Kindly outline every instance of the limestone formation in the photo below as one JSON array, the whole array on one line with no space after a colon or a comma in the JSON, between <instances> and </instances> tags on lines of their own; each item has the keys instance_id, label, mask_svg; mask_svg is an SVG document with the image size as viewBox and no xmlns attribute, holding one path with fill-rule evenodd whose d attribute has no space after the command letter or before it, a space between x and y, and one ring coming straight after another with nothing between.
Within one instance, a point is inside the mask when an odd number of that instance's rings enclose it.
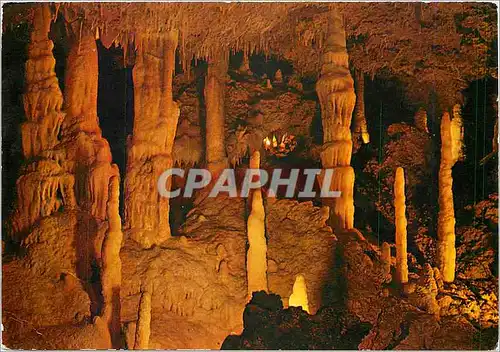
<instances>
[{"instance_id":1,"label":"limestone formation","mask_svg":"<svg viewBox=\"0 0 500 352\"><path fill-rule=\"evenodd\" d=\"M463 142L464 134L464 130L463 123L461 115L461 106L457 103L453 108L453 116L450 127L451 131L452 147L452 154L453 160L458 161L464 159L464 146Z\"/></svg>"},{"instance_id":2,"label":"limestone formation","mask_svg":"<svg viewBox=\"0 0 500 352\"><path fill-rule=\"evenodd\" d=\"M280 69L279 68L276 72L274 77L274 81L278 83L282 83L283 81L283 75Z\"/></svg>"},{"instance_id":3,"label":"limestone formation","mask_svg":"<svg viewBox=\"0 0 500 352\"><path fill-rule=\"evenodd\" d=\"M429 133L427 123L427 113L425 109L424 108L420 108L415 114L414 119L415 126L420 130L426 133Z\"/></svg>"},{"instance_id":4,"label":"limestone formation","mask_svg":"<svg viewBox=\"0 0 500 352\"><path fill-rule=\"evenodd\" d=\"M177 103L173 100L172 81L175 68L175 52L178 40L178 31L172 31L136 38L138 45L136 61L133 72L134 80L134 100L135 116L133 136L129 140L129 151L127 165L127 173L125 183L125 228L131 232L132 238L146 248L159 244L170 238L171 233L169 222L169 199L161 196L157 189L157 183L160 175L166 170L173 166L172 150L180 111ZM171 177L166 180L166 189L169 190L171 185Z\"/></svg>"},{"instance_id":5,"label":"limestone formation","mask_svg":"<svg viewBox=\"0 0 500 352\"><path fill-rule=\"evenodd\" d=\"M443 281L448 282L453 282L455 275L455 261L456 257L455 240L455 223L454 206L452 185L453 181L452 176L452 168L457 160L458 155L454 150L454 141L452 131L452 123L448 112L444 112L441 121L441 159L439 171L439 196L438 201L439 205L438 224L438 267L442 275Z\"/></svg>"},{"instance_id":6,"label":"limestone formation","mask_svg":"<svg viewBox=\"0 0 500 352\"><path fill-rule=\"evenodd\" d=\"M152 307L151 304L152 296L151 287L147 287L142 291L139 304L139 309L136 330L134 348L136 350L144 350L149 348L149 341L151 333L151 311Z\"/></svg>"},{"instance_id":7,"label":"limestone formation","mask_svg":"<svg viewBox=\"0 0 500 352\"><path fill-rule=\"evenodd\" d=\"M333 226L338 229L348 229L353 227L354 206L353 201L354 173L350 164L352 151L351 126L351 120L356 98L353 80L350 74L345 35L340 14L334 11L329 22L328 34L323 49L320 77L316 84L316 89L320 103L323 129L323 147L321 153L321 160L323 169L334 168L334 180L331 184L331 190L342 192L340 197L331 199L327 202L331 209L331 218ZM334 188L339 185L342 188Z\"/></svg>"},{"instance_id":8,"label":"limestone formation","mask_svg":"<svg viewBox=\"0 0 500 352\"><path fill-rule=\"evenodd\" d=\"M405 192L405 181L403 168L398 167L395 174L394 191L395 220L396 232L396 275L398 282L403 283L408 283L407 245L407 224L406 215Z\"/></svg>"},{"instance_id":9,"label":"limestone formation","mask_svg":"<svg viewBox=\"0 0 500 352\"><path fill-rule=\"evenodd\" d=\"M291 295L290 294L288 305L295 307L301 307L305 311L309 313L308 299L307 294L307 288L305 279L303 275L300 274L296 276Z\"/></svg>"},{"instance_id":10,"label":"limestone formation","mask_svg":"<svg viewBox=\"0 0 500 352\"><path fill-rule=\"evenodd\" d=\"M123 238L123 234L121 228L121 219L119 213L119 189L120 183L117 175L110 178L109 195L107 205L107 212L108 228L103 242L102 251L102 272L101 277L102 285L103 305L102 316L109 326L113 344L116 348L120 347L120 332L121 328L120 315L120 302L121 272L121 266L120 251Z\"/></svg>"},{"instance_id":11,"label":"limestone formation","mask_svg":"<svg viewBox=\"0 0 500 352\"><path fill-rule=\"evenodd\" d=\"M261 290L268 291L267 274L267 242L265 232L265 212L262 194L262 189L253 189L251 195L251 206L250 213L247 220L247 236L248 240L247 263L247 273L248 297L251 298L253 293ZM260 154L257 150L251 157L250 166L253 170L259 168L260 162Z\"/></svg>"},{"instance_id":12,"label":"limestone formation","mask_svg":"<svg viewBox=\"0 0 500 352\"><path fill-rule=\"evenodd\" d=\"M252 74L252 72L250 68L249 59L249 54L247 50L245 50L244 49L243 54L242 62L238 70L240 73L250 75Z\"/></svg>"},{"instance_id":13,"label":"limestone formation","mask_svg":"<svg viewBox=\"0 0 500 352\"><path fill-rule=\"evenodd\" d=\"M224 144L225 136L224 130L225 110L225 90L228 62L227 54L220 49L215 56L209 60L207 73L205 79L204 95L205 99L206 115L206 156L207 168L211 173L216 174L228 166Z\"/></svg>"},{"instance_id":14,"label":"limestone formation","mask_svg":"<svg viewBox=\"0 0 500 352\"><path fill-rule=\"evenodd\" d=\"M23 154L26 159L39 155L42 151L52 149L58 142L58 136L64 115L61 111L63 99L55 72L55 59L52 52L54 45L48 36L50 29L52 15L48 4L40 4L34 8L33 24L25 69L26 90L23 99L26 121L21 125Z\"/></svg>"},{"instance_id":15,"label":"limestone formation","mask_svg":"<svg viewBox=\"0 0 500 352\"><path fill-rule=\"evenodd\" d=\"M364 144L370 143L370 136L368 130L366 118L365 114L364 91L365 90L364 85L364 73L358 70L357 70L355 74L355 81L356 103L354 110L354 127L352 132L354 141L361 139Z\"/></svg>"}]
</instances>

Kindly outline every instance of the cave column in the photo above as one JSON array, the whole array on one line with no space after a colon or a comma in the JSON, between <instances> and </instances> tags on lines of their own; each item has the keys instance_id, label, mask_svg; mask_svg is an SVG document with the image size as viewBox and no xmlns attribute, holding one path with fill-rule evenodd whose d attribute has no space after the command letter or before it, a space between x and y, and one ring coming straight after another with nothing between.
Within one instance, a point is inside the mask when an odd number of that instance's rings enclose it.
<instances>
[{"instance_id":1,"label":"cave column","mask_svg":"<svg viewBox=\"0 0 500 352\"><path fill-rule=\"evenodd\" d=\"M109 143L102 136L97 113L98 78L98 56L95 35L88 24L83 20L79 18L73 20L68 19L73 38L66 66L64 101L66 115L61 128L62 142L68 146L65 158L67 170L75 174L75 187L76 199L81 208L87 210L97 219L105 220L109 181L112 176L119 176L118 166L112 163L112 157Z\"/></svg>"},{"instance_id":2,"label":"cave column","mask_svg":"<svg viewBox=\"0 0 500 352\"><path fill-rule=\"evenodd\" d=\"M225 90L226 81L228 66L228 59L227 55L223 50L218 49L209 60L205 83L204 93L206 110L206 158L208 170L213 174L217 174L229 166L225 151L225 134L224 130L225 116L224 112Z\"/></svg>"},{"instance_id":3,"label":"cave column","mask_svg":"<svg viewBox=\"0 0 500 352\"><path fill-rule=\"evenodd\" d=\"M134 88L134 125L133 136L129 139L128 146L127 174L125 182L125 205L126 229L132 231L132 238L146 248L159 244L170 238L171 232L169 222L169 199L162 197L158 191L157 182L163 172L173 166L172 152L180 110L178 104L173 99L173 78L175 71L175 53L178 42L178 30L174 30L164 33L152 34L142 37L136 37L137 52L136 61L133 72ZM171 184L170 176L166 182L166 191L170 190Z\"/></svg>"},{"instance_id":4,"label":"cave column","mask_svg":"<svg viewBox=\"0 0 500 352\"><path fill-rule=\"evenodd\" d=\"M316 89L321 107L321 111L323 131L323 146L321 154L321 158L323 169L334 169L333 175L330 185L331 191L341 191L341 196L337 198L323 199L324 203L330 207L330 220L333 227L337 230L352 229L354 225L354 203L353 199L354 177L354 171L350 164L352 151L351 126L351 119L356 100L354 89L354 83L348 67L348 56L346 46L345 31L342 24L342 18L338 12L333 12L329 25L328 32L322 58L320 77L316 85ZM324 181L324 172L320 179L320 183Z\"/></svg>"},{"instance_id":5,"label":"cave column","mask_svg":"<svg viewBox=\"0 0 500 352\"><path fill-rule=\"evenodd\" d=\"M64 115L61 111L63 98L55 72L55 59L52 52L54 44L48 37L52 18L51 12L48 4L40 4L34 9L33 28L28 49L28 58L25 68L26 89L23 98L26 121L21 125L23 154L26 159L39 155L43 151L50 149L57 144L59 132Z\"/></svg>"}]
</instances>

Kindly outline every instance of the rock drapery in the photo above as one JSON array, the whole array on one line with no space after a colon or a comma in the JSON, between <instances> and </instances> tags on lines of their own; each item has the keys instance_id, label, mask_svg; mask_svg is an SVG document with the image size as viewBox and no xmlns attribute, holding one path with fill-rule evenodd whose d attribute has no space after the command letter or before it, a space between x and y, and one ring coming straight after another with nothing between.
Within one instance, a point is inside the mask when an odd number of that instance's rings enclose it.
<instances>
[{"instance_id":1,"label":"rock drapery","mask_svg":"<svg viewBox=\"0 0 500 352\"><path fill-rule=\"evenodd\" d=\"M324 44L320 76L316 84L316 89L321 107L321 114L323 129L323 148L321 152L321 160L323 169L333 168L334 172L330 190L341 191L340 197L329 200L328 204L331 208L331 220L333 227L340 230L354 228L354 207L353 200L354 172L350 164L352 152L351 125L352 114L356 100L354 89L354 83L349 70L348 56L346 46L345 31L342 24L342 18L338 12L333 11L329 24L328 35Z\"/></svg>"},{"instance_id":2,"label":"rock drapery","mask_svg":"<svg viewBox=\"0 0 500 352\"><path fill-rule=\"evenodd\" d=\"M159 244L170 238L169 211L170 207L168 198L161 197L157 189L157 183L160 175L166 170L173 166L172 152L180 112L178 104L173 100L172 83L175 66L175 52L178 41L178 31L172 31L136 38L138 47L136 61L133 71L134 85L134 107L135 118L133 135L129 141L129 151L125 184L125 228L131 232L132 238L146 248ZM166 180L166 189L169 190L171 185L171 177Z\"/></svg>"}]
</instances>

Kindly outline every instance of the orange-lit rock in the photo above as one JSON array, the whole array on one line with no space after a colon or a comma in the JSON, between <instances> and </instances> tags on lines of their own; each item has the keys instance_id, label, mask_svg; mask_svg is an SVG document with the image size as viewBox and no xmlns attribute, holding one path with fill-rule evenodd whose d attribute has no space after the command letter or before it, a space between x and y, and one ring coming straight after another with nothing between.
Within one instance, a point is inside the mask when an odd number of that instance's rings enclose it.
<instances>
[{"instance_id":1,"label":"orange-lit rock","mask_svg":"<svg viewBox=\"0 0 500 352\"><path fill-rule=\"evenodd\" d=\"M28 58L25 68L26 91L23 97L24 108L27 120L22 125L22 143L24 156L28 159L38 155L43 151L54 147L58 141L58 136L64 115L61 111L63 100L62 94L59 88L59 83L55 73L55 61L52 51L55 44L48 38L52 16L49 6L40 4L34 8L33 28L31 34L30 44L28 48Z\"/></svg>"},{"instance_id":2,"label":"orange-lit rock","mask_svg":"<svg viewBox=\"0 0 500 352\"><path fill-rule=\"evenodd\" d=\"M288 305L291 307L300 307L304 310L309 313L308 299L307 296L307 287L305 279L302 275L298 275L295 279L294 285L293 286L292 293L289 298Z\"/></svg>"},{"instance_id":3,"label":"orange-lit rock","mask_svg":"<svg viewBox=\"0 0 500 352\"><path fill-rule=\"evenodd\" d=\"M321 107L321 114L323 129L323 148L321 154L321 160L323 168L335 168L334 177L342 182L332 182L331 190L343 192L341 197L329 200L327 204L331 207L332 223L337 229L349 229L353 227L354 217L354 209L352 191L354 184L354 172L349 167L352 153L351 124L352 113L356 102L356 96L354 90L354 83L349 70L348 56L346 48L345 33L342 23L341 15L336 11L332 11L331 20L328 24L328 32L323 50L320 76L316 84L316 89ZM333 188L341 185L341 188Z\"/></svg>"},{"instance_id":4,"label":"orange-lit rock","mask_svg":"<svg viewBox=\"0 0 500 352\"><path fill-rule=\"evenodd\" d=\"M163 242L169 238L171 234L169 222L169 199L161 197L157 189L158 178L167 169L173 166L172 152L180 111L177 103L173 101L172 84L173 75L175 68L175 52L178 40L178 31L173 31L135 38L138 42L138 49L136 61L133 72L134 78L134 100L135 116L133 136L129 140L128 150L127 173L125 181L125 228L130 231L132 238L146 248ZM169 178L165 187L170 190L171 178Z\"/></svg>"},{"instance_id":5,"label":"orange-lit rock","mask_svg":"<svg viewBox=\"0 0 500 352\"><path fill-rule=\"evenodd\" d=\"M455 239L455 221L454 206L452 186L453 181L452 176L452 168L456 161L453 151L453 146L454 142L451 131L451 122L449 113L445 112L442 117L441 122L441 159L439 171L439 206L438 229L438 266L445 282L453 282L455 275L455 262L456 258Z\"/></svg>"},{"instance_id":6,"label":"orange-lit rock","mask_svg":"<svg viewBox=\"0 0 500 352\"><path fill-rule=\"evenodd\" d=\"M252 190L251 195L251 204L250 213L247 220L248 249L247 254L246 265L248 289L248 297L251 298L253 292L264 291L268 292L267 273L267 242L265 232L265 212L261 188ZM250 168L257 169L260 167L260 154L257 150L252 156L250 162Z\"/></svg>"},{"instance_id":7,"label":"orange-lit rock","mask_svg":"<svg viewBox=\"0 0 500 352\"><path fill-rule=\"evenodd\" d=\"M225 113L225 88L228 64L227 54L220 49L214 56L209 59L207 73L205 79L204 95L205 99L206 115L206 147L205 145L207 167L210 172L216 174L228 166L224 143L225 139L224 127Z\"/></svg>"},{"instance_id":8,"label":"orange-lit rock","mask_svg":"<svg viewBox=\"0 0 500 352\"><path fill-rule=\"evenodd\" d=\"M102 256L102 276L101 274L102 286L103 304L102 315L104 319L108 324L113 341L113 346L120 347L120 332L121 328L120 319L120 307L121 269L120 249L122 245L123 235L121 228L121 219L119 213L119 177L114 176L110 178L109 191L109 195L107 203L107 211L108 229L104 238L101 256Z\"/></svg>"},{"instance_id":9,"label":"orange-lit rock","mask_svg":"<svg viewBox=\"0 0 500 352\"><path fill-rule=\"evenodd\" d=\"M394 205L395 209L396 243L396 275L398 282L403 283L403 284L408 282L407 246L407 224L406 215L405 192L405 180L403 168L398 167L396 171L394 186Z\"/></svg>"},{"instance_id":10,"label":"orange-lit rock","mask_svg":"<svg viewBox=\"0 0 500 352\"><path fill-rule=\"evenodd\" d=\"M365 88L364 89L365 84L364 80L365 78L363 72L359 71L356 71L355 76L356 106L355 104L354 113L353 129L352 133L354 142L352 143L357 143L360 138L362 143L366 144L370 142L370 136L368 130L365 112L364 94Z\"/></svg>"}]
</instances>

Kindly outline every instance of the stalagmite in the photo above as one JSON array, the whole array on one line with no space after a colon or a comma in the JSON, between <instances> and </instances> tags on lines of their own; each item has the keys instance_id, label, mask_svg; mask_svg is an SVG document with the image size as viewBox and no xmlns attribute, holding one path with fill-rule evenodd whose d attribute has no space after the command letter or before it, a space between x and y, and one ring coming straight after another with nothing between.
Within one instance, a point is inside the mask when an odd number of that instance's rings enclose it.
<instances>
[{"instance_id":1,"label":"stalagmite","mask_svg":"<svg viewBox=\"0 0 500 352\"><path fill-rule=\"evenodd\" d=\"M63 98L55 72L55 59L52 52L54 44L48 37L52 15L48 4L40 4L34 9L33 28L28 49L28 58L25 71L26 91L23 97L24 108L27 121L22 124L22 145L25 158L37 156L43 151L50 149L57 144L59 132L64 115L61 111Z\"/></svg>"},{"instance_id":2,"label":"stalagmite","mask_svg":"<svg viewBox=\"0 0 500 352\"><path fill-rule=\"evenodd\" d=\"M247 51L243 51L243 57L242 62L238 70L240 73L250 75L252 74L252 72L250 68L249 60L249 56Z\"/></svg>"},{"instance_id":3,"label":"stalagmite","mask_svg":"<svg viewBox=\"0 0 500 352\"><path fill-rule=\"evenodd\" d=\"M405 196L405 180L403 168L398 167L395 174L394 191L395 220L396 232L396 276L399 283L408 283L407 245L407 228Z\"/></svg>"},{"instance_id":4,"label":"stalagmite","mask_svg":"<svg viewBox=\"0 0 500 352\"><path fill-rule=\"evenodd\" d=\"M427 113L425 109L421 108L415 113L414 120L415 126L420 130L426 133L429 133L427 123Z\"/></svg>"},{"instance_id":5,"label":"stalagmite","mask_svg":"<svg viewBox=\"0 0 500 352\"><path fill-rule=\"evenodd\" d=\"M249 247L247 253L247 266L246 264L247 274L248 297L251 298L253 292L264 290L268 292L267 275L267 245L265 233L265 211L262 196L262 190L259 188L252 191L251 196L251 205L250 214L247 221L247 234ZM251 157L250 164L250 168L254 169L258 169L260 164L260 154L257 150Z\"/></svg>"},{"instance_id":6,"label":"stalagmite","mask_svg":"<svg viewBox=\"0 0 500 352\"><path fill-rule=\"evenodd\" d=\"M452 168L457 161L458 153L454 152L456 148L452 133L452 123L448 112L444 112L441 122L441 159L439 173L439 194L438 201L439 205L438 224L438 267L441 273L444 282L453 282L455 274L455 261L456 257L455 240L455 225L454 206L452 185L453 181L452 176Z\"/></svg>"},{"instance_id":7,"label":"stalagmite","mask_svg":"<svg viewBox=\"0 0 500 352\"><path fill-rule=\"evenodd\" d=\"M362 71L356 70L355 77L356 101L354 112L354 121L353 136L353 140L357 141L360 137L364 144L370 143L370 137L368 132L367 123L365 115L364 92L364 75Z\"/></svg>"},{"instance_id":8,"label":"stalagmite","mask_svg":"<svg viewBox=\"0 0 500 352\"><path fill-rule=\"evenodd\" d=\"M279 68L276 72L274 77L274 81L278 83L282 83L283 81L283 77L282 73L280 69Z\"/></svg>"},{"instance_id":9,"label":"stalagmite","mask_svg":"<svg viewBox=\"0 0 500 352\"><path fill-rule=\"evenodd\" d=\"M321 154L322 165L324 169L333 168L334 172L330 190L342 192L339 198L324 199L325 204L330 206L332 225L338 230L352 228L354 221L353 189L354 185L354 171L350 165L352 150L351 130L350 132L352 114L356 99L353 80L348 67L348 57L346 48L345 31L342 25L342 20L339 13L333 12L328 31L328 35L322 56L321 75L315 87L320 101L323 130L323 146Z\"/></svg>"},{"instance_id":10,"label":"stalagmite","mask_svg":"<svg viewBox=\"0 0 500 352\"><path fill-rule=\"evenodd\" d=\"M113 346L117 349L120 345L120 332L121 328L120 321L120 299L121 275L121 266L120 251L123 238L123 234L121 228L121 219L119 213L119 188L120 186L119 177L114 176L110 178L109 191L109 195L107 205L107 211L108 229L105 236L102 247L102 272L101 277L103 301L103 308L102 315L109 327L113 342Z\"/></svg>"},{"instance_id":11,"label":"stalagmite","mask_svg":"<svg viewBox=\"0 0 500 352\"><path fill-rule=\"evenodd\" d=\"M288 305L295 307L301 307L304 311L309 312L306 281L303 275L300 274L296 276L291 295L289 298Z\"/></svg>"},{"instance_id":12,"label":"stalagmite","mask_svg":"<svg viewBox=\"0 0 500 352\"><path fill-rule=\"evenodd\" d=\"M383 242L381 247L381 251L382 253L381 258L383 265L384 274L386 275L390 275L391 271L391 253L390 246L387 242Z\"/></svg>"},{"instance_id":13,"label":"stalagmite","mask_svg":"<svg viewBox=\"0 0 500 352\"><path fill-rule=\"evenodd\" d=\"M205 86L204 91L206 110L206 158L208 170L214 174L218 174L222 170L228 167L228 162L225 151L224 141L225 137L224 128L225 115L224 112L225 89L228 64L226 54L221 50L217 50L213 58L209 59L207 74L205 80Z\"/></svg>"},{"instance_id":14,"label":"stalagmite","mask_svg":"<svg viewBox=\"0 0 500 352\"><path fill-rule=\"evenodd\" d=\"M151 285L147 285L149 286L143 290L141 294L139 305L138 319L137 324L135 337L134 350L144 350L149 348L149 340L151 332L151 304L152 298Z\"/></svg>"},{"instance_id":15,"label":"stalagmite","mask_svg":"<svg viewBox=\"0 0 500 352\"><path fill-rule=\"evenodd\" d=\"M136 38L138 45L136 61L133 72L134 82L134 101L135 115L133 136L129 141L129 151L127 165L127 174L125 182L125 227L131 231L131 237L145 248L161 243L170 238L171 234L169 222L169 199L161 196L157 189L158 178L167 169L172 168L173 164L172 151L180 110L178 104L173 100L172 83L175 70L175 53L178 41L178 31L173 30L169 32L156 34ZM171 178L167 179L166 189L170 190Z\"/></svg>"}]
</instances>

